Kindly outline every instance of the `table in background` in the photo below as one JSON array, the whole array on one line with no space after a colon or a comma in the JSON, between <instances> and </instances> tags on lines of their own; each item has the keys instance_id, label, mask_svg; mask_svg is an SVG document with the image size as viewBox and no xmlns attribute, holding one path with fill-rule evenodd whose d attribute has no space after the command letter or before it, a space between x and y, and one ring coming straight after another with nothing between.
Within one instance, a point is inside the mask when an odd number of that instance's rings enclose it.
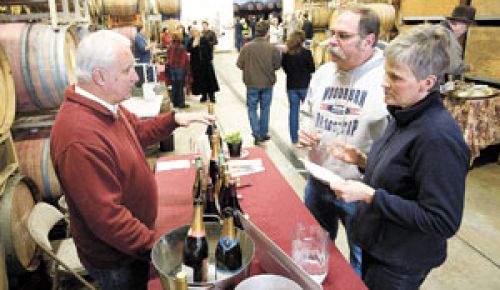
<instances>
[{"instance_id":1,"label":"table in background","mask_svg":"<svg viewBox=\"0 0 500 290\"><path fill-rule=\"evenodd\" d=\"M471 150L471 163L480 155L480 151L490 145L496 144L500 143L500 97L498 94L494 97L479 99L469 99L453 97L445 97L443 102L462 130L465 140Z\"/></svg>"},{"instance_id":2,"label":"table in background","mask_svg":"<svg viewBox=\"0 0 500 290\"><path fill-rule=\"evenodd\" d=\"M291 235L297 223L310 224L318 224L314 218L263 150L259 148L251 148L249 159L261 158L266 171L240 177L242 185L249 183L253 186L238 189L238 193L244 196L240 203L244 211L249 214L250 218L263 232L289 255L291 255ZM156 179L159 191L159 210L156 223L157 239L165 233L173 229L190 223L192 216L192 185L194 181L194 168L191 164L190 168L156 172ZM355 273L337 248L330 241L330 251L329 272L323 284L323 289L336 289L340 290L359 289L366 289L365 285ZM148 290L161 290L160 281L155 272L149 281ZM187 159L191 162L193 155L183 155L162 158L158 161L165 161ZM251 276L263 272L255 258L250 267Z\"/></svg>"}]
</instances>

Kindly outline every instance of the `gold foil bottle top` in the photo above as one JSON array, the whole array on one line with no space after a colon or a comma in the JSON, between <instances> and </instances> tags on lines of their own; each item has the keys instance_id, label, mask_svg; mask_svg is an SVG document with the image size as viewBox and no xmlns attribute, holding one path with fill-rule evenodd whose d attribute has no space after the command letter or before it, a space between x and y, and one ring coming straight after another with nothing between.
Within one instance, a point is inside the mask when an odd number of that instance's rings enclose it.
<instances>
[{"instance_id":1,"label":"gold foil bottle top","mask_svg":"<svg viewBox=\"0 0 500 290\"><path fill-rule=\"evenodd\" d=\"M213 103L208 103L207 106L208 110L208 114L213 115L214 115L214 107Z\"/></svg>"},{"instance_id":2,"label":"gold foil bottle top","mask_svg":"<svg viewBox=\"0 0 500 290\"><path fill-rule=\"evenodd\" d=\"M233 209L230 207L226 207L223 212L224 220L223 222L222 237L226 237L231 239L235 239L236 235L235 232L233 214Z\"/></svg>"},{"instance_id":3,"label":"gold foil bottle top","mask_svg":"<svg viewBox=\"0 0 500 290\"><path fill-rule=\"evenodd\" d=\"M188 235L194 237L201 237L206 236L205 229L203 221L203 216L204 210L203 199L199 198L194 200L194 210L193 217L190 229L189 230Z\"/></svg>"},{"instance_id":4,"label":"gold foil bottle top","mask_svg":"<svg viewBox=\"0 0 500 290\"><path fill-rule=\"evenodd\" d=\"M175 281L175 290L188 290L187 274L184 272L179 272L176 274Z\"/></svg>"}]
</instances>

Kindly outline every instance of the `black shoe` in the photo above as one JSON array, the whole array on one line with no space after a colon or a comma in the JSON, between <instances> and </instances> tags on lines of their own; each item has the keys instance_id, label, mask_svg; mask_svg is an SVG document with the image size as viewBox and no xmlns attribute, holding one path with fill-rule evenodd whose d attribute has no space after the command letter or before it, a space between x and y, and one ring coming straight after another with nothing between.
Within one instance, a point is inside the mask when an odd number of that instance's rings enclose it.
<instances>
[{"instance_id":1,"label":"black shoe","mask_svg":"<svg viewBox=\"0 0 500 290\"><path fill-rule=\"evenodd\" d=\"M254 140L254 145L258 146L259 144L260 146L261 139L258 137L257 136Z\"/></svg>"},{"instance_id":2,"label":"black shoe","mask_svg":"<svg viewBox=\"0 0 500 290\"><path fill-rule=\"evenodd\" d=\"M260 137L261 141L267 141L271 139L272 138L268 135L264 135L266 136Z\"/></svg>"},{"instance_id":3,"label":"black shoe","mask_svg":"<svg viewBox=\"0 0 500 290\"><path fill-rule=\"evenodd\" d=\"M178 107L182 109L188 108L191 106L189 104L185 104Z\"/></svg>"},{"instance_id":4,"label":"black shoe","mask_svg":"<svg viewBox=\"0 0 500 290\"><path fill-rule=\"evenodd\" d=\"M200 103L201 101L202 103L207 101L207 97L205 96L204 96L200 99Z\"/></svg>"},{"instance_id":5,"label":"black shoe","mask_svg":"<svg viewBox=\"0 0 500 290\"><path fill-rule=\"evenodd\" d=\"M215 97L211 98L210 99L211 104L212 103L216 103L216 101Z\"/></svg>"}]
</instances>

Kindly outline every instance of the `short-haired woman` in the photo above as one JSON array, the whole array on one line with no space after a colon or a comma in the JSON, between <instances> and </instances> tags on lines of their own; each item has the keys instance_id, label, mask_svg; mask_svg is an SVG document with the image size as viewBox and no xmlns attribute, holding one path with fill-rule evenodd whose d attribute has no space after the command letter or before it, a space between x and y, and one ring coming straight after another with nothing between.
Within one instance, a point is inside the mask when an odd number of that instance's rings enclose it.
<instances>
[{"instance_id":1,"label":"short-haired woman","mask_svg":"<svg viewBox=\"0 0 500 290\"><path fill-rule=\"evenodd\" d=\"M286 83L290 109L289 118L289 126L291 141L294 145L298 143L299 112L300 103L304 101L306 96L311 76L315 69L313 58L310 50L304 48L305 34L302 30L297 30L292 33L286 43L286 52L283 53L282 58L282 66L287 76L287 80Z\"/></svg>"},{"instance_id":2,"label":"short-haired woman","mask_svg":"<svg viewBox=\"0 0 500 290\"><path fill-rule=\"evenodd\" d=\"M383 84L385 91L385 100L392 117L384 135L374 143L367 159L357 150L341 144L332 145L330 149L336 157L349 163L361 165L366 162L364 182L348 181L330 184L336 195L348 202L359 201L353 223L353 238L363 250L362 277L369 289L418 289L432 269L442 264L446 258L447 240L457 232L463 215L465 180L468 169L470 154L459 127L443 105L438 90L437 82L449 64L449 34L440 26L420 25L398 36L385 48L385 76Z\"/></svg>"}]
</instances>

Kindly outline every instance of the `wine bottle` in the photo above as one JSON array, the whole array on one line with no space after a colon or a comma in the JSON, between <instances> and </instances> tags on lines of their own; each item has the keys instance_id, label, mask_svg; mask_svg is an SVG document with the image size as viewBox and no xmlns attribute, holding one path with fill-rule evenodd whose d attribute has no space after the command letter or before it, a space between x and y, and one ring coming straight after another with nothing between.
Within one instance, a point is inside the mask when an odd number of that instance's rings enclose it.
<instances>
[{"instance_id":1,"label":"wine bottle","mask_svg":"<svg viewBox=\"0 0 500 290\"><path fill-rule=\"evenodd\" d=\"M211 137L214 133L214 131L217 127L215 121L211 121L208 126L207 125L206 134L208 137L210 142L210 135ZM208 114L212 116L214 116L214 105L211 103L210 102L207 106Z\"/></svg>"},{"instance_id":2,"label":"wine bottle","mask_svg":"<svg viewBox=\"0 0 500 290\"><path fill-rule=\"evenodd\" d=\"M236 233L234 225L232 211L233 211L230 207L224 208L224 219L222 233L216 248L216 267L217 271L233 273L241 268L242 264L242 257L241 248L238 240L236 237Z\"/></svg>"},{"instance_id":3,"label":"wine bottle","mask_svg":"<svg viewBox=\"0 0 500 290\"><path fill-rule=\"evenodd\" d=\"M193 282L206 282L208 273L208 245L206 237L205 227L203 221L203 201L200 199L196 199L194 205L194 211L191 225L186 237L183 252L183 263L185 266L186 271L192 272Z\"/></svg>"},{"instance_id":4,"label":"wine bottle","mask_svg":"<svg viewBox=\"0 0 500 290\"><path fill-rule=\"evenodd\" d=\"M230 207L232 208L231 198L230 189L230 176L229 171L225 169L223 180L223 183L220 190L219 197L218 202L219 200L219 208L221 209L221 213L226 207Z\"/></svg>"},{"instance_id":5,"label":"wine bottle","mask_svg":"<svg viewBox=\"0 0 500 290\"><path fill-rule=\"evenodd\" d=\"M231 179L230 182L230 200L231 206L233 210L233 214L234 222L235 226L241 229L243 229L238 213L238 211L242 213L243 214L244 213L239 203L237 196L237 187L235 179Z\"/></svg>"},{"instance_id":6,"label":"wine bottle","mask_svg":"<svg viewBox=\"0 0 500 290\"><path fill-rule=\"evenodd\" d=\"M188 290L188 286L187 277L186 273L181 271L176 274L175 281L175 290Z\"/></svg>"},{"instance_id":7,"label":"wine bottle","mask_svg":"<svg viewBox=\"0 0 500 290\"><path fill-rule=\"evenodd\" d=\"M215 222L219 223L219 212L217 209L215 201L214 192L214 188L212 184L208 183L206 192L205 193L205 211L204 216L203 218L204 222Z\"/></svg>"},{"instance_id":8,"label":"wine bottle","mask_svg":"<svg viewBox=\"0 0 500 290\"><path fill-rule=\"evenodd\" d=\"M216 135L211 135L212 152L209 165L209 173L211 180L212 184L216 184L219 177L218 175L219 171L218 162L218 156L219 144L218 146L219 141Z\"/></svg>"},{"instance_id":9,"label":"wine bottle","mask_svg":"<svg viewBox=\"0 0 500 290\"><path fill-rule=\"evenodd\" d=\"M195 175L195 180L193 184L193 187L192 191L193 195L193 200L196 200L194 199L199 198L201 190L201 181L203 178L203 171L201 157L197 157L195 160L195 166L196 170Z\"/></svg>"}]
</instances>

